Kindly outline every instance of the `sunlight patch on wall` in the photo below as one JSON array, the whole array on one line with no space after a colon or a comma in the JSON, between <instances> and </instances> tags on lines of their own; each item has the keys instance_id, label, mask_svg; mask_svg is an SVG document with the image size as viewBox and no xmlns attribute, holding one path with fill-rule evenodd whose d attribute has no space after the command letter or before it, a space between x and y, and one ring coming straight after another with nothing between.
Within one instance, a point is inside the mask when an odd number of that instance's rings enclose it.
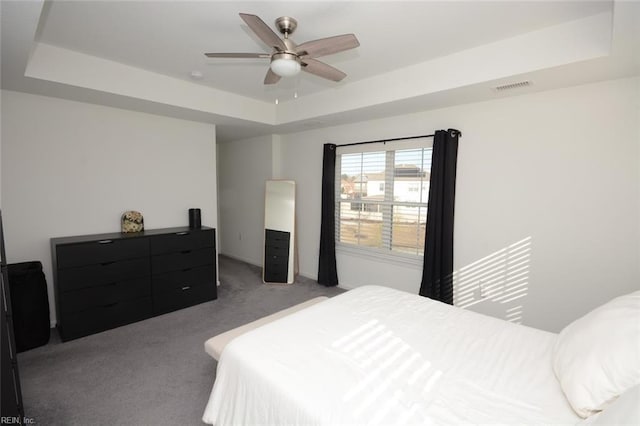
<instances>
[{"instance_id":1,"label":"sunlight patch on wall","mask_svg":"<svg viewBox=\"0 0 640 426\"><path fill-rule=\"evenodd\" d=\"M504 310L504 320L521 324L523 316L523 306L520 301L528 294L532 237L527 237L472 263L454 272L454 305L463 308L467 308L481 304L498 304L500 310Z\"/></svg>"}]
</instances>

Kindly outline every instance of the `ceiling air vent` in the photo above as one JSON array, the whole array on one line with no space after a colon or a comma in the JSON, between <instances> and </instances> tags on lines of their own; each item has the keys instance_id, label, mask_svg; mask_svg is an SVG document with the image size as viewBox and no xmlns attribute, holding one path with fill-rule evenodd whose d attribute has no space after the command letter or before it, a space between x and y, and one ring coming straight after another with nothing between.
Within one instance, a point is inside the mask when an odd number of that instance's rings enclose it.
<instances>
[{"instance_id":1,"label":"ceiling air vent","mask_svg":"<svg viewBox=\"0 0 640 426\"><path fill-rule=\"evenodd\" d=\"M512 83L505 84L494 87L494 90L499 91L511 90L512 89L521 88L529 86L532 84L530 80L526 80L524 81L523 81Z\"/></svg>"}]
</instances>

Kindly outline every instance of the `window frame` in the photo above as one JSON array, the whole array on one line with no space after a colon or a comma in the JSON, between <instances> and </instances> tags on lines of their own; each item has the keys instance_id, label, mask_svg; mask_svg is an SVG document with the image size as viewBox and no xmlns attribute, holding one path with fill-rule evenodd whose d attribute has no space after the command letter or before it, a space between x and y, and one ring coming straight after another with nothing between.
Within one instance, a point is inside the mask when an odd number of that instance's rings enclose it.
<instances>
[{"instance_id":1,"label":"window frame","mask_svg":"<svg viewBox=\"0 0 640 426\"><path fill-rule=\"evenodd\" d=\"M379 204L383 210L385 206L389 206L387 213L382 215L383 227L393 227L393 206L404 206L428 209L428 199L417 202L403 201L394 201L393 196L395 178L400 176L395 176L395 152L404 150L417 149L433 149L433 139L430 137L399 141L391 143L375 143L364 145L337 147L336 154L336 176L335 195L336 249L338 253L348 254L366 258L419 267L422 266L424 252L415 254L392 250L392 234L387 241L383 241L381 247L366 246L340 241L341 219L340 215L341 205L345 200L341 198L342 166L342 156L348 154L358 154L385 151L385 179L384 184L385 190L391 188L391 191L384 191L384 200L358 200L363 204ZM428 191L418 189L417 194L421 197L428 196ZM429 173L429 179L425 181L430 183L430 170L423 170Z\"/></svg>"}]
</instances>

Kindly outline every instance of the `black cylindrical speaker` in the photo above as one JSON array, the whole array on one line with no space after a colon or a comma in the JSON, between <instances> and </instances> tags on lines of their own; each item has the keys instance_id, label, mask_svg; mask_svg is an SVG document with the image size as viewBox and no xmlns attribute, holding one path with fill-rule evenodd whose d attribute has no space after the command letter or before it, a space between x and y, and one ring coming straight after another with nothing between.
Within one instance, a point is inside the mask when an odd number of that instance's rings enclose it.
<instances>
[{"instance_id":1,"label":"black cylindrical speaker","mask_svg":"<svg viewBox=\"0 0 640 426\"><path fill-rule=\"evenodd\" d=\"M201 227L201 210L198 208L193 208L189 209L189 228L194 229L202 228Z\"/></svg>"}]
</instances>

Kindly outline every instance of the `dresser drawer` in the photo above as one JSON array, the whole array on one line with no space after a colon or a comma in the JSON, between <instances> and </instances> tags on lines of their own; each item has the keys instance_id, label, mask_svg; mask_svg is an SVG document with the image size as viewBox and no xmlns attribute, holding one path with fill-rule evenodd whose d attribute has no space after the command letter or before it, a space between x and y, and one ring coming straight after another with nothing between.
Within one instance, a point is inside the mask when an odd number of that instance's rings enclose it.
<instances>
[{"instance_id":1,"label":"dresser drawer","mask_svg":"<svg viewBox=\"0 0 640 426\"><path fill-rule=\"evenodd\" d=\"M268 246L282 248L289 247L290 237L290 232L265 229L265 245Z\"/></svg>"},{"instance_id":2,"label":"dresser drawer","mask_svg":"<svg viewBox=\"0 0 640 426\"><path fill-rule=\"evenodd\" d=\"M152 273L157 274L172 271L182 270L199 266L212 265L215 260L215 252L213 248L205 248L207 249L187 250L181 252L161 255L156 256L152 256Z\"/></svg>"},{"instance_id":3,"label":"dresser drawer","mask_svg":"<svg viewBox=\"0 0 640 426\"><path fill-rule=\"evenodd\" d=\"M282 283L287 282L288 278L288 259L286 258L270 257L272 258L265 258L264 269L264 275L263 277L264 281L269 282Z\"/></svg>"},{"instance_id":4,"label":"dresser drawer","mask_svg":"<svg viewBox=\"0 0 640 426\"><path fill-rule=\"evenodd\" d=\"M269 246L265 246L264 261L265 268L269 265L280 265L282 264L285 269L288 267L289 253L289 247L283 248L278 248Z\"/></svg>"},{"instance_id":5,"label":"dresser drawer","mask_svg":"<svg viewBox=\"0 0 640 426\"><path fill-rule=\"evenodd\" d=\"M90 309L107 307L112 306L119 302L143 298L151 296L151 281L150 277L144 277L100 286L72 291L65 293L61 299L59 304L61 313L72 313Z\"/></svg>"},{"instance_id":6,"label":"dresser drawer","mask_svg":"<svg viewBox=\"0 0 640 426\"><path fill-rule=\"evenodd\" d=\"M264 258L264 273L263 278L265 282L284 283L288 282L289 247L290 234L286 232L267 230L266 235Z\"/></svg>"},{"instance_id":7,"label":"dresser drawer","mask_svg":"<svg viewBox=\"0 0 640 426\"><path fill-rule=\"evenodd\" d=\"M156 293L173 291L177 289L182 289L185 287L192 287L200 285L215 285L215 269L213 264L207 266L199 267L183 270L168 272L153 276L152 286L154 294Z\"/></svg>"},{"instance_id":8,"label":"dresser drawer","mask_svg":"<svg viewBox=\"0 0 640 426\"><path fill-rule=\"evenodd\" d=\"M265 256L264 263L265 267L273 265L276 266L281 266L285 268L289 267L288 266L288 256L266 255Z\"/></svg>"},{"instance_id":9,"label":"dresser drawer","mask_svg":"<svg viewBox=\"0 0 640 426\"><path fill-rule=\"evenodd\" d=\"M51 238L56 314L61 337L63 341L84 336L217 298L216 274L215 229L204 228L195 230L184 227L147 230L138 234L113 233Z\"/></svg>"},{"instance_id":10,"label":"dresser drawer","mask_svg":"<svg viewBox=\"0 0 640 426\"><path fill-rule=\"evenodd\" d=\"M265 246L265 255L268 256L281 256L288 257L289 253L289 244L284 247L277 247L266 245Z\"/></svg>"},{"instance_id":11,"label":"dresser drawer","mask_svg":"<svg viewBox=\"0 0 640 426\"><path fill-rule=\"evenodd\" d=\"M101 264L72 268L62 269L58 271L58 289L62 293L83 288L94 287L130 279L148 276L151 274L149 257L129 260L116 261L112 262L104 262Z\"/></svg>"},{"instance_id":12,"label":"dresser drawer","mask_svg":"<svg viewBox=\"0 0 640 426\"><path fill-rule=\"evenodd\" d=\"M214 247L215 243L214 230L192 230L157 236L150 237L151 254L156 255L182 251L185 250L191 250L210 247Z\"/></svg>"},{"instance_id":13,"label":"dresser drawer","mask_svg":"<svg viewBox=\"0 0 640 426\"><path fill-rule=\"evenodd\" d=\"M64 341L84 336L148 318L152 316L152 302L151 298L142 298L138 299L118 302L108 306L99 307L89 310L61 315L61 327L60 332L62 340Z\"/></svg>"},{"instance_id":14,"label":"dresser drawer","mask_svg":"<svg viewBox=\"0 0 640 426\"><path fill-rule=\"evenodd\" d=\"M59 245L56 253L58 269L117 261L119 260L144 257L149 255L149 243L147 238L132 238L130 239L109 239L77 244Z\"/></svg>"},{"instance_id":15,"label":"dresser drawer","mask_svg":"<svg viewBox=\"0 0 640 426\"><path fill-rule=\"evenodd\" d=\"M283 268L265 267L264 272L264 276L263 278L265 282L270 283L287 283L288 277L287 268Z\"/></svg>"},{"instance_id":16,"label":"dresser drawer","mask_svg":"<svg viewBox=\"0 0 640 426\"><path fill-rule=\"evenodd\" d=\"M212 300L217 299L217 289L215 284L209 285L202 285L185 288L173 288L168 291L159 293L154 293L153 299L154 311L158 314L165 313Z\"/></svg>"}]
</instances>

